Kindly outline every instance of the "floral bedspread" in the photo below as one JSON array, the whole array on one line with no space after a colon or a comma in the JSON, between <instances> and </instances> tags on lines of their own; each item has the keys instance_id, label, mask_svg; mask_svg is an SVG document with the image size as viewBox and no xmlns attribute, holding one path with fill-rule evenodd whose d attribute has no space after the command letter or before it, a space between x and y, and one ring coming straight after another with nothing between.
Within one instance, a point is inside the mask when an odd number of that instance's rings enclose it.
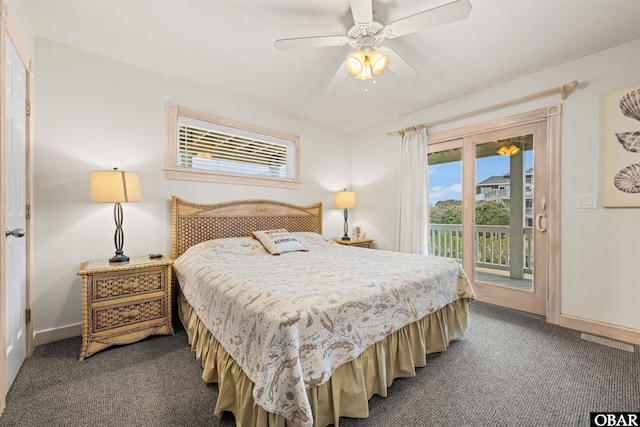
<instances>
[{"instance_id":1,"label":"floral bedspread","mask_svg":"<svg viewBox=\"0 0 640 427\"><path fill-rule=\"evenodd\" d=\"M311 426L313 422L310 406L305 389L327 382L335 368L358 357L363 350L410 323L414 322L458 299L475 297L469 281L458 263L440 258L344 246L335 243L315 233L293 233L308 246L309 252L293 252L271 256L258 241L249 237L210 240L191 247L173 263L184 296L205 325L255 384L253 395L256 402L267 411L279 414L301 426Z\"/></svg>"}]
</instances>

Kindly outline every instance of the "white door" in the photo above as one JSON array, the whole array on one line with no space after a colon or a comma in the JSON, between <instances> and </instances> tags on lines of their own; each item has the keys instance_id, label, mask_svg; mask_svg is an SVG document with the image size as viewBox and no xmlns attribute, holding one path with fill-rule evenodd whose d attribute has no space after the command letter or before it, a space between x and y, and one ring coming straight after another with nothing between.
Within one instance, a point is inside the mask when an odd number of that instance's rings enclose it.
<instances>
[{"instance_id":1,"label":"white door","mask_svg":"<svg viewBox=\"0 0 640 427\"><path fill-rule=\"evenodd\" d=\"M6 391L8 392L26 356L26 342L27 338L25 313L26 309L26 259L27 255L26 240L23 235L26 228L26 114L25 106L26 98L26 71L10 38L6 37L6 129L6 168L5 172L6 192L6 299L5 316L6 328L5 347L6 355Z\"/></svg>"}]
</instances>

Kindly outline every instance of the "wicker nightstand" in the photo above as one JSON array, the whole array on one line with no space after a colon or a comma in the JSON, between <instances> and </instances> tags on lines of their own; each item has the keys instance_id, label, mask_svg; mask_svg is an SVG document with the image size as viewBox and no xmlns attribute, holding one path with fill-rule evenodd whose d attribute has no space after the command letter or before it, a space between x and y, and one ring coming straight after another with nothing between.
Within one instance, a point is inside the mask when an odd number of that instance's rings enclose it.
<instances>
[{"instance_id":1,"label":"wicker nightstand","mask_svg":"<svg viewBox=\"0 0 640 427\"><path fill-rule=\"evenodd\" d=\"M171 259L165 256L157 259L151 259L147 256L132 257L128 263L110 263L106 260L86 261L81 263L77 273L82 277L83 314L81 360L110 346L133 343L154 334L173 334L171 311Z\"/></svg>"},{"instance_id":2,"label":"wicker nightstand","mask_svg":"<svg viewBox=\"0 0 640 427\"><path fill-rule=\"evenodd\" d=\"M344 245L346 245L367 248L373 248L373 245L374 239L357 239L345 240L341 240L341 238L333 238L332 240L337 243Z\"/></svg>"}]
</instances>

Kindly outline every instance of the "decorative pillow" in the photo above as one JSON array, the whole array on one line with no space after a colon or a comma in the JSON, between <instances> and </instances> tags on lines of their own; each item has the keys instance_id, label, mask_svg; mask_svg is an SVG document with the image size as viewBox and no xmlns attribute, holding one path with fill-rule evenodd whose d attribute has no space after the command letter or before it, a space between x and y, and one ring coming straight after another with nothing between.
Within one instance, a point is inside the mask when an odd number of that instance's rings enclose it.
<instances>
[{"instance_id":1,"label":"decorative pillow","mask_svg":"<svg viewBox=\"0 0 640 427\"><path fill-rule=\"evenodd\" d=\"M280 255L281 253L297 251L309 251L301 242L301 241L294 236L285 229L276 229L274 230L268 230L256 231L252 233L252 236L260 241L265 248L273 255Z\"/></svg>"}]
</instances>

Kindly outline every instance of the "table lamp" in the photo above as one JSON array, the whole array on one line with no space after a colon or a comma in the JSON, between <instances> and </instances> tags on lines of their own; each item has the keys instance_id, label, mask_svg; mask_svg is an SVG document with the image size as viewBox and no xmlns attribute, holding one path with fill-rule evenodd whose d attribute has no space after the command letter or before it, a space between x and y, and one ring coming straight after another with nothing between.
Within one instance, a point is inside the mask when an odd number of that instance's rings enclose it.
<instances>
[{"instance_id":1,"label":"table lamp","mask_svg":"<svg viewBox=\"0 0 640 427\"><path fill-rule=\"evenodd\" d=\"M139 179L137 174L133 172L119 171L116 167L111 171L94 171L91 175L91 198L92 202L108 203L115 203L114 210L114 217L116 228L114 239L116 251L114 256L109 259L109 263L125 262L129 261L129 257L123 254L123 250L124 236L122 228L123 218L123 213L121 203L126 202L136 202L141 200L141 189Z\"/></svg>"},{"instance_id":2,"label":"table lamp","mask_svg":"<svg viewBox=\"0 0 640 427\"><path fill-rule=\"evenodd\" d=\"M353 208L357 206L356 196L355 192L344 190L345 191L336 192L334 200L334 208L344 208L344 235L341 239L349 242L350 238L348 235L348 208Z\"/></svg>"}]
</instances>

